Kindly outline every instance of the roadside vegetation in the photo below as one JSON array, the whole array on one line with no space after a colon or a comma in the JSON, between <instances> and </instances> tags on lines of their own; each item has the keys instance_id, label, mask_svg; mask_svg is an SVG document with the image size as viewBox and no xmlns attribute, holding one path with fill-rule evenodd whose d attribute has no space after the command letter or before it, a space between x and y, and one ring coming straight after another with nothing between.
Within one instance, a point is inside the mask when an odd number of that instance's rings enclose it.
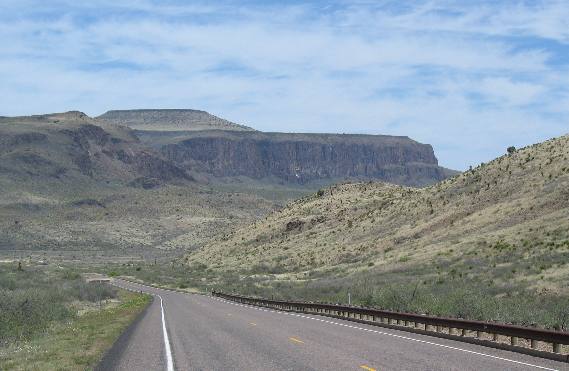
<instances>
[{"instance_id":1,"label":"roadside vegetation","mask_svg":"<svg viewBox=\"0 0 569 371\"><path fill-rule=\"evenodd\" d=\"M0 369L70 370L82 370L92 368L124 329L149 302L149 297L117 290L107 285L99 283L86 283L77 271L61 268L27 265L19 266L15 263L4 264L0 265Z\"/></svg>"},{"instance_id":2,"label":"roadside vegetation","mask_svg":"<svg viewBox=\"0 0 569 371\"><path fill-rule=\"evenodd\" d=\"M416 265L404 271L385 273L371 267L349 275L340 267L327 272L309 271L303 273L303 280L289 275L252 269L226 272L222 275L204 266L195 265L189 268L171 263L165 265L140 263L117 265L108 268L107 274L124 276L147 283L181 290L207 292L213 290L274 299L314 301L342 304L348 304L348 292L351 297L352 304L389 310L477 320L491 321L569 331L569 297L549 290L536 290L526 284L512 282L506 285L495 283L490 279L452 273L436 274L437 268L425 265Z\"/></svg>"}]
</instances>

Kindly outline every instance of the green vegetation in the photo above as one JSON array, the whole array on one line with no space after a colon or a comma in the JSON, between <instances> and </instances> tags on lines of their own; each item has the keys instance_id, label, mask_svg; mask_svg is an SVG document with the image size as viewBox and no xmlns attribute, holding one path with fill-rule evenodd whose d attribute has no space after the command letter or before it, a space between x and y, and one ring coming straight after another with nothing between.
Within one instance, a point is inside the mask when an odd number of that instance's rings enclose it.
<instances>
[{"instance_id":1,"label":"green vegetation","mask_svg":"<svg viewBox=\"0 0 569 371\"><path fill-rule=\"evenodd\" d=\"M149 296L133 294L98 283L86 283L76 271L65 269L56 270L43 266L23 266L20 271L16 263L0 265L0 369L31 370L82 370L94 366L122 331L149 302Z\"/></svg>"},{"instance_id":2,"label":"green vegetation","mask_svg":"<svg viewBox=\"0 0 569 371\"><path fill-rule=\"evenodd\" d=\"M28 340L46 331L53 322L61 322L73 319L77 311L73 304L77 302L83 302L98 303L103 300L111 299L116 297L116 290L106 285L98 283L86 283L77 272L66 270L58 272L48 272L42 268L34 267L16 268L15 264L2 264L0 270L0 346L5 346L10 343Z\"/></svg>"}]
</instances>

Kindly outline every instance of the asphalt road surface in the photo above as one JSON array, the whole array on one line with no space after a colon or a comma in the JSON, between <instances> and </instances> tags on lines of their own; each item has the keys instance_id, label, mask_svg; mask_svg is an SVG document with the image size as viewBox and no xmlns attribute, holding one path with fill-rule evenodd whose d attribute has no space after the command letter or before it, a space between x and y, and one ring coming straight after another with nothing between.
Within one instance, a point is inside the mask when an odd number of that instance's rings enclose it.
<instances>
[{"instance_id":1,"label":"asphalt road surface","mask_svg":"<svg viewBox=\"0 0 569 371\"><path fill-rule=\"evenodd\" d=\"M114 285L155 295L155 299L140 319L117 342L99 365L99 370L300 370L481 370L569 370L568 364L486 347L318 316L280 312L261 308L245 306L217 298L167 291L115 279Z\"/></svg>"}]
</instances>

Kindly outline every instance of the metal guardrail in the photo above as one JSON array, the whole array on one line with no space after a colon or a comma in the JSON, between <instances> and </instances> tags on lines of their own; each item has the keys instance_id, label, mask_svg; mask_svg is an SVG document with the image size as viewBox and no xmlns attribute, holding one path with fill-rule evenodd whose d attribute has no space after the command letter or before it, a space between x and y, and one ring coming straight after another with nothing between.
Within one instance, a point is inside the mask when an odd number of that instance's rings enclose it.
<instances>
[{"instance_id":1,"label":"metal guardrail","mask_svg":"<svg viewBox=\"0 0 569 371\"><path fill-rule=\"evenodd\" d=\"M527 339L529 347L528 352L524 352L558 360L569 362L569 355L561 355L561 345L569 345L569 332L556 331L527 327L487 322L439 317L434 316L397 312L352 306L305 302L297 302L263 299L229 294L213 291L211 295L244 304L266 307L286 311L302 312L309 314L316 314L383 326L396 327L429 334L442 334L446 328L448 335L442 337L456 338L466 338L468 331L472 332L470 338L482 340L480 342L472 341L476 343L499 342L499 335L509 337L509 345L512 350L520 351L519 339ZM543 348L538 342L549 344L551 351L542 351L537 348ZM486 341L482 339L486 333ZM551 357L546 354L550 353Z\"/></svg>"}]
</instances>

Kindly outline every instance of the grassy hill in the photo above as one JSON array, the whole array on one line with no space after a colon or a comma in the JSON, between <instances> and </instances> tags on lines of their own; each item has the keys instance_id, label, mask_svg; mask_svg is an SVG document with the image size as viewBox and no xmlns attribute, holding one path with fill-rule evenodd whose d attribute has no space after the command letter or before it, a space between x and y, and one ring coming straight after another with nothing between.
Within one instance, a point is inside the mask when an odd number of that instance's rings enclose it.
<instances>
[{"instance_id":1,"label":"grassy hill","mask_svg":"<svg viewBox=\"0 0 569 371\"><path fill-rule=\"evenodd\" d=\"M519 150L427 188L419 189L376 183L344 184L321 190L317 193L294 202L258 222L210 243L202 249L186 256L187 263L195 270L205 267L213 279L225 275L238 275L241 281L234 285L220 277L218 283L251 293L343 301L348 290L361 302L401 310L432 311L441 314L488 318L487 308L479 308L481 313L470 313L477 308L500 302L525 309L518 317L510 312L506 318L529 321L533 311L516 301L530 300L535 309L565 299L569 292L569 136L563 136ZM537 322L559 324L561 320L543 319L558 312L549 307L534 317ZM450 301L462 308L469 304L468 315L454 309L437 307ZM568 324L569 314L562 310L564 323Z\"/></svg>"}]
</instances>

